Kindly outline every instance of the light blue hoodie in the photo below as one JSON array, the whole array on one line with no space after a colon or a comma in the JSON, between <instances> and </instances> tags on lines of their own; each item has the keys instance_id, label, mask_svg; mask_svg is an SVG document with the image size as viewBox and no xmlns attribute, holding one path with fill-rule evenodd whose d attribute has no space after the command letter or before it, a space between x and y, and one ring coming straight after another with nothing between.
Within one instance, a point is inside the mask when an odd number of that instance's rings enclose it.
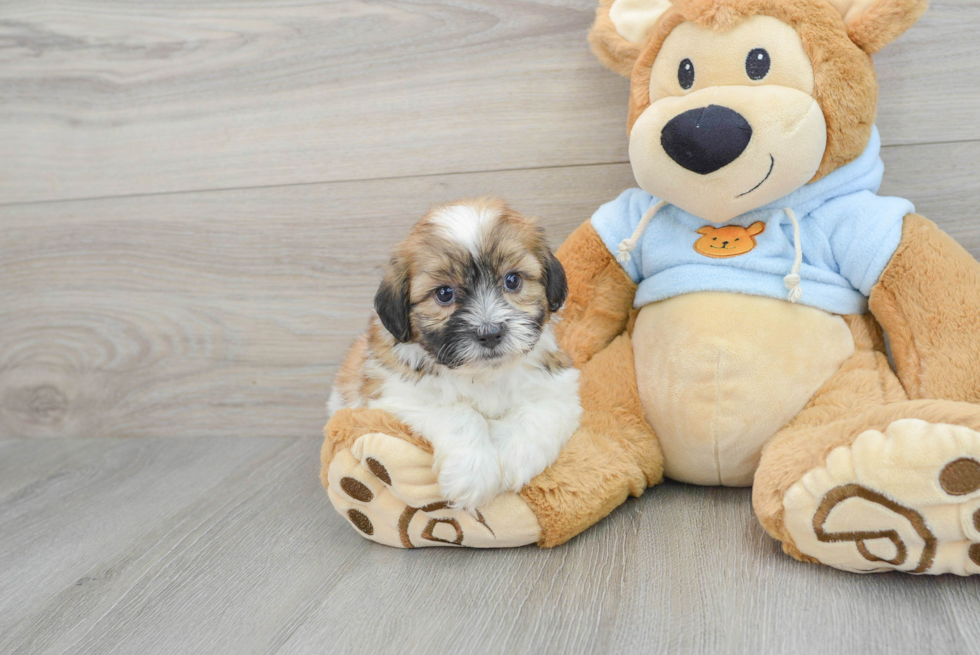
<instances>
[{"instance_id":1,"label":"light blue hoodie","mask_svg":"<svg viewBox=\"0 0 980 655\"><path fill-rule=\"evenodd\" d=\"M885 169L879 156L880 140L875 127L868 145L860 157L814 183L805 185L790 195L724 223L748 227L759 220L765 223L765 230L755 237L756 246L747 253L719 260L699 253L693 246L702 236L696 230L713 224L669 204L656 213L638 241L624 269L638 285L634 307L684 294L702 291L733 292L784 299L788 296L784 278L792 270L795 253L792 222L782 207L791 207L799 222L803 258L800 273L802 296L798 302L837 314L866 313L868 296L900 243L904 216L915 209L907 199L876 196ZM632 235L643 214L660 200L635 187L599 208L590 221L611 252L617 254L621 242Z\"/></svg>"}]
</instances>

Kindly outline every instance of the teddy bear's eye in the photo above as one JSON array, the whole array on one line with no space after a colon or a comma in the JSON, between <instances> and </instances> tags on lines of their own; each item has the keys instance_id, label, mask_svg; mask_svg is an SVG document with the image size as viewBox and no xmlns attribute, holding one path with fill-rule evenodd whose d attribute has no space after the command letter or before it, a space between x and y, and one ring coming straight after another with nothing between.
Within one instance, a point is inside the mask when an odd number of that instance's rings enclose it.
<instances>
[{"instance_id":1,"label":"teddy bear's eye","mask_svg":"<svg viewBox=\"0 0 980 655\"><path fill-rule=\"evenodd\" d=\"M693 64L690 59L685 58L680 62L678 70L678 81L681 88L686 90L691 88L694 84L695 72Z\"/></svg>"},{"instance_id":2,"label":"teddy bear's eye","mask_svg":"<svg viewBox=\"0 0 980 655\"><path fill-rule=\"evenodd\" d=\"M746 59L745 66L746 72L750 79L755 80L761 80L768 74L771 64L770 56L766 50L761 48L756 48L750 51Z\"/></svg>"},{"instance_id":3,"label":"teddy bear's eye","mask_svg":"<svg viewBox=\"0 0 980 655\"><path fill-rule=\"evenodd\" d=\"M735 240L736 242L740 240L740 238L736 238Z\"/></svg>"},{"instance_id":4,"label":"teddy bear's eye","mask_svg":"<svg viewBox=\"0 0 980 655\"><path fill-rule=\"evenodd\" d=\"M717 240L717 237L713 237L712 240L715 241Z\"/></svg>"}]
</instances>

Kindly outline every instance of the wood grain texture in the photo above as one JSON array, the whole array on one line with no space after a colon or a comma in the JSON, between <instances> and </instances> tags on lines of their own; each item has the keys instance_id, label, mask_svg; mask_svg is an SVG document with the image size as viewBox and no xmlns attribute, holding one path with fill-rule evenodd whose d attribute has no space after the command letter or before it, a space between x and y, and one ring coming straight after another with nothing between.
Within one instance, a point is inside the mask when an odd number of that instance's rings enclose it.
<instances>
[{"instance_id":1,"label":"wood grain texture","mask_svg":"<svg viewBox=\"0 0 980 655\"><path fill-rule=\"evenodd\" d=\"M7 0L0 8L0 203L33 201L616 162L626 161L625 127L627 82L602 68L585 46L596 0L299 1L273 4L260 0L188 0L152 3L129 0ZM879 124L886 145L980 139L980 6L973 0L936 0L920 24L876 58L882 87Z\"/></svg>"},{"instance_id":2,"label":"wood grain texture","mask_svg":"<svg viewBox=\"0 0 980 655\"><path fill-rule=\"evenodd\" d=\"M482 193L502 194L521 210L540 217L555 245L600 206L634 183L628 164L485 173L8 206L0 208L0 357L0 436L297 436L318 434L326 418L324 404L335 368L355 336L364 328L383 265L391 248L430 204ZM980 230L974 206L980 194L980 143L886 147L887 182L881 192L904 194L975 254L980 256Z\"/></svg>"},{"instance_id":3,"label":"wood grain texture","mask_svg":"<svg viewBox=\"0 0 980 655\"><path fill-rule=\"evenodd\" d=\"M980 640L980 578L916 577L893 574L860 576L797 562L783 555L751 515L749 491L664 484L618 509L606 520L562 548L546 551L531 547L504 551L394 550L362 540L330 506L316 477L318 439L253 439L209 438L194 440L138 439L33 440L0 442L0 456L12 467L48 460L26 485L0 476L0 653L453 653L830 653L974 653ZM55 463L67 449L75 449L75 457Z\"/></svg>"}]
</instances>

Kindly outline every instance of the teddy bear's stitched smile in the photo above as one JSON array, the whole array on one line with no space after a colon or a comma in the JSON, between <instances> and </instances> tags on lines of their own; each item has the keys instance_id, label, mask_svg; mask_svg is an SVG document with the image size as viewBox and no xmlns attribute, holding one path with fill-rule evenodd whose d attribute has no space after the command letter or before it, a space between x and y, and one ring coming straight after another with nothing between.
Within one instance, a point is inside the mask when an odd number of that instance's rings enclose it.
<instances>
[{"instance_id":1,"label":"teddy bear's stitched smile","mask_svg":"<svg viewBox=\"0 0 980 655\"><path fill-rule=\"evenodd\" d=\"M749 190L734 197L738 198L744 196L754 191L760 187L765 181L769 179L774 167L774 158L772 154L769 154L771 160L770 167L765 177L756 185Z\"/></svg>"}]
</instances>

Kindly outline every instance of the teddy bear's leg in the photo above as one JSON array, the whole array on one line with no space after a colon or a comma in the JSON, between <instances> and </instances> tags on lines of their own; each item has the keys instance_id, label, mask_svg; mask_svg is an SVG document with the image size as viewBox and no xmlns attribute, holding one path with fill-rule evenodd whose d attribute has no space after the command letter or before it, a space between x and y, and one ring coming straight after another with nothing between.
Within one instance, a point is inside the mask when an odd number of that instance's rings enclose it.
<instances>
[{"instance_id":1,"label":"teddy bear's leg","mask_svg":"<svg viewBox=\"0 0 980 655\"><path fill-rule=\"evenodd\" d=\"M534 543L547 547L561 544L603 518L629 495L637 495L662 479L663 462L659 443L644 419L636 386L632 349L628 335L621 335L584 365L581 376L582 424L553 464L518 493L503 493L473 515L452 508L440 497L430 446L389 414L375 409L339 410L325 428L321 478L335 509L366 538L395 547L454 545L473 547L506 547Z\"/></svg>"},{"instance_id":2,"label":"teddy bear's leg","mask_svg":"<svg viewBox=\"0 0 980 655\"><path fill-rule=\"evenodd\" d=\"M520 493L538 518L542 531L538 543L545 548L562 544L603 518L630 495L639 496L647 488L663 480L663 457L659 442L644 418L636 383L632 346L628 335L621 335L583 366L580 390L583 412L581 426L561 452L555 463L530 482Z\"/></svg>"},{"instance_id":3,"label":"teddy bear's leg","mask_svg":"<svg viewBox=\"0 0 980 655\"><path fill-rule=\"evenodd\" d=\"M980 403L980 264L962 247L930 221L918 215L910 214L904 220L902 241L870 295L870 308L889 337L892 354L900 379L911 399L934 398Z\"/></svg>"},{"instance_id":4,"label":"teddy bear's leg","mask_svg":"<svg viewBox=\"0 0 980 655\"><path fill-rule=\"evenodd\" d=\"M537 519L525 503L514 493L502 494L473 514L451 508L441 497L434 472L431 446L416 436L405 426L383 411L367 409L344 409L337 412L325 428L325 440L321 453L321 480L334 507L362 536L384 545L407 548L450 545L483 548L511 547L535 543L541 534Z\"/></svg>"},{"instance_id":5,"label":"teddy bear's leg","mask_svg":"<svg viewBox=\"0 0 980 655\"><path fill-rule=\"evenodd\" d=\"M571 355L576 366L580 368L594 355L625 331L632 315L632 307L636 286L610 252L588 220L573 232L557 250L556 255L565 270L568 282L568 295L556 328L556 334L562 347Z\"/></svg>"},{"instance_id":6,"label":"teddy bear's leg","mask_svg":"<svg viewBox=\"0 0 980 655\"><path fill-rule=\"evenodd\" d=\"M879 329L871 317L847 317L855 338L856 352L811 400L805 409L767 444L754 480L753 499L756 512L765 529L782 543L785 551L797 558L858 572L896 570L918 573L980 574L980 405L944 400L910 400L888 365Z\"/></svg>"}]
</instances>

